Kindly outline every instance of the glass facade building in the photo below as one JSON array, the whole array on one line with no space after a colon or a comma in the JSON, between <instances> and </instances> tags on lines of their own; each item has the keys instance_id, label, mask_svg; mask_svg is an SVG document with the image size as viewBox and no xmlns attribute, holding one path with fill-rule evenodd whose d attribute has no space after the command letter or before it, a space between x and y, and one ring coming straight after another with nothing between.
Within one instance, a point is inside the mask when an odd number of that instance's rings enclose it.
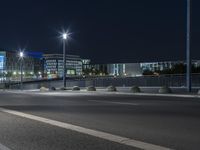
<instances>
[{"instance_id":1,"label":"glass facade building","mask_svg":"<svg viewBox=\"0 0 200 150\"><path fill-rule=\"evenodd\" d=\"M142 74L142 69L140 68L140 64L138 63L121 63L119 64L108 64L107 66L109 75L120 76L125 76L130 77L141 76Z\"/></svg>"},{"instance_id":2,"label":"glass facade building","mask_svg":"<svg viewBox=\"0 0 200 150\"><path fill-rule=\"evenodd\" d=\"M19 80L19 77L21 73L20 70L20 64L19 51L0 51L0 69L1 79L12 80ZM43 53L39 52L32 52L26 51L24 52L23 65L23 70L24 78L35 78L42 77L43 69L43 62L42 57Z\"/></svg>"},{"instance_id":3,"label":"glass facade building","mask_svg":"<svg viewBox=\"0 0 200 150\"><path fill-rule=\"evenodd\" d=\"M182 61L165 61L163 62L154 62L144 63L140 63L140 65L143 71L148 70L148 71L152 71L153 72L158 70L161 71L167 69L171 69L174 65L179 64L184 64L184 62Z\"/></svg>"},{"instance_id":4,"label":"glass facade building","mask_svg":"<svg viewBox=\"0 0 200 150\"><path fill-rule=\"evenodd\" d=\"M45 54L43 55L44 59L44 64L45 68L44 72L47 74L48 78L52 78L63 77L63 55L61 54ZM67 73L66 71L67 76L83 75L82 74L82 59L77 55L67 55L66 58L66 63Z\"/></svg>"}]
</instances>

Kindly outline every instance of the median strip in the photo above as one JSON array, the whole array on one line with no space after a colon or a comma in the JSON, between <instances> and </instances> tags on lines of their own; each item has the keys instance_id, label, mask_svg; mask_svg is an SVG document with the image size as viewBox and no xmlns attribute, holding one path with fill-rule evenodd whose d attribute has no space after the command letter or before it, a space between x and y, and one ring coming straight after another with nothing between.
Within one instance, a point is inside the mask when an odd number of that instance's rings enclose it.
<instances>
[{"instance_id":1,"label":"median strip","mask_svg":"<svg viewBox=\"0 0 200 150\"><path fill-rule=\"evenodd\" d=\"M148 143L132 139L116 135L104 132L86 128L79 126L74 125L67 123L62 122L54 120L29 114L24 113L17 111L1 108L0 107L0 111L6 113L7 113L21 117L48 124L50 124L50 125L62 128L69 130L75 131L80 133L85 134L99 138L110 141L133 147L138 148L145 150L172 150L172 149L161 146ZM7 150L9 149L4 149ZM0 148L1 150L1 146Z\"/></svg>"}]
</instances>

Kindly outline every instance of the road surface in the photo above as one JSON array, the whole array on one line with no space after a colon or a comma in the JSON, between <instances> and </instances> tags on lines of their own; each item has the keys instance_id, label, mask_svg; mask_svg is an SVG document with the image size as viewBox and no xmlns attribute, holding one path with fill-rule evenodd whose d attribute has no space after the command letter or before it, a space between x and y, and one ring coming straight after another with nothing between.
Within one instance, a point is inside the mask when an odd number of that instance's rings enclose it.
<instances>
[{"instance_id":1,"label":"road surface","mask_svg":"<svg viewBox=\"0 0 200 150\"><path fill-rule=\"evenodd\" d=\"M200 98L188 98L153 96L128 95L118 94L95 93L61 92L47 92L43 93L37 92L10 92L0 91L0 149L15 150L91 150L129 150L148 149L163 150L167 149L188 150L197 150L200 146Z\"/></svg>"}]
</instances>

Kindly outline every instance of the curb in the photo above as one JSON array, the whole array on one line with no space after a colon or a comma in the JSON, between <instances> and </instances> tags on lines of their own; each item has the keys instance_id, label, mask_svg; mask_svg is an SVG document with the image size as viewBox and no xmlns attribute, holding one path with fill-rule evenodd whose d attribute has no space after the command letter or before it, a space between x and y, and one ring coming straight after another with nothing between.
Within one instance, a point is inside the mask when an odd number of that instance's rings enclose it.
<instances>
[{"instance_id":1,"label":"curb","mask_svg":"<svg viewBox=\"0 0 200 150\"><path fill-rule=\"evenodd\" d=\"M96 94L111 95L121 95L138 96L149 96L166 97L172 97L189 98L200 98L200 95L195 94L197 95L180 94L167 94L151 93L133 93L119 92L115 92L99 91L92 92L82 89L84 90L76 91L69 91L65 92L61 91L53 91L41 92L38 90L25 90L21 91L19 90L6 90L5 92L15 93L24 94L34 94L32 93L38 94L42 94L42 95L46 93L58 94L59 93L61 94L62 92L62 95L72 93L80 94L84 94L88 95L87 94L91 95L92 93L92 95Z\"/></svg>"}]
</instances>

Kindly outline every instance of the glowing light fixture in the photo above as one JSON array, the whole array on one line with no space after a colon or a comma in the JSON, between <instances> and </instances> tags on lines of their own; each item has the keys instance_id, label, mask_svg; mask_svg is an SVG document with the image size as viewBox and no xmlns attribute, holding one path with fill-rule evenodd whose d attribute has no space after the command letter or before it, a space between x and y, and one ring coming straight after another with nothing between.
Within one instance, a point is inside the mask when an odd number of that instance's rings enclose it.
<instances>
[{"instance_id":1,"label":"glowing light fixture","mask_svg":"<svg viewBox=\"0 0 200 150\"><path fill-rule=\"evenodd\" d=\"M23 58L24 57L24 53L22 52L19 53L20 58Z\"/></svg>"},{"instance_id":2,"label":"glowing light fixture","mask_svg":"<svg viewBox=\"0 0 200 150\"><path fill-rule=\"evenodd\" d=\"M68 37L69 36L68 33L63 33L63 38L65 41Z\"/></svg>"}]
</instances>

